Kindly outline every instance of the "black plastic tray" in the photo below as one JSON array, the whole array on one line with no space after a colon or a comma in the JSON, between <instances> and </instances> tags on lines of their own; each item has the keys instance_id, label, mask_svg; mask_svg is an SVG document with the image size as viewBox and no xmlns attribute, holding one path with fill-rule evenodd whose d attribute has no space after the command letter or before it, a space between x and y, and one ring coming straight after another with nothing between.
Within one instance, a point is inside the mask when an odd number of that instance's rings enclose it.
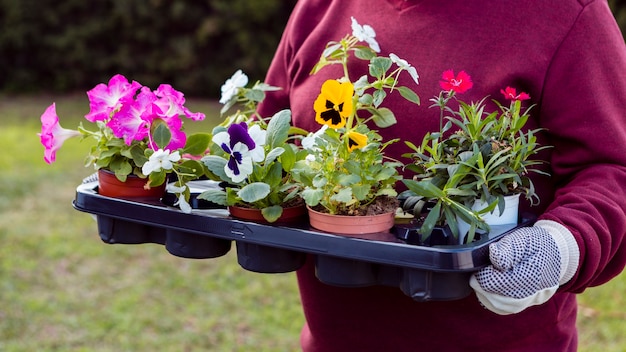
<instances>
[{"instance_id":1,"label":"black plastic tray","mask_svg":"<svg viewBox=\"0 0 626 352\"><path fill-rule=\"evenodd\" d=\"M183 213L178 209L153 200L109 198L98 194L96 181L78 186L73 204L76 210L96 215L99 235L104 242L126 244L155 243L162 244L172 254L180 257L202 259L222 256L229 252L234 241L236 245L238 262L246 270L263 273L278 273L294 271L303 266L307 253L316 257L316 274L319 280L330 285L353 287L384 285L398 287L407 295L418 301L461 299L470 294L469 279L472 273L488 264L488 245L518 226L492 226L490 234L483 234L479 240L470 244L437 246L430 247L407 244L390 233L380 233L351 237L322 232L310 228L307 223L292 227L259 224L230 218L227 209L194 209L191 214Z\"/></svg>"}]
</instances>

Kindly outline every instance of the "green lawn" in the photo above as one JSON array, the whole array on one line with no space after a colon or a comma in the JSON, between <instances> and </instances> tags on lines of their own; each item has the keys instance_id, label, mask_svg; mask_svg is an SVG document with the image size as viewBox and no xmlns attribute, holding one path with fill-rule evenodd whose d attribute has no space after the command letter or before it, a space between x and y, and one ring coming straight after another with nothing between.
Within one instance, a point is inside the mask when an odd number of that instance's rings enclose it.
<instances>
[{"instance_id":1,"label":"green lawn","mask_svg":"<svg viewBox=\"0 0 626 352\"><path fill-rule=\"evenodd\" d=\"M72 208L71 203L76 185L91 172L80 165L89 145L76 140L68 142L57 156L57 164L45 165L37 136L40 115L53 99L48 96L34 97L0 97L0 169L3 176L0 180L0 351L299 351L299 333L303 320L294 274L257 274L240 269L233 249L224 257L207 260L182 259L171 255L161 245L106 245L99 240L93 218ZM580 351L626 351L626 336L623 324L626 319L626 274L605 285L590 289L580 296ZM85 95L54 97L63 127L74 128L88 108ZM207 101L191 101L188 107L215 115L218 107ZM216 123L214 118L196 129L209 129Z\"/></svg>"}]
</instances>

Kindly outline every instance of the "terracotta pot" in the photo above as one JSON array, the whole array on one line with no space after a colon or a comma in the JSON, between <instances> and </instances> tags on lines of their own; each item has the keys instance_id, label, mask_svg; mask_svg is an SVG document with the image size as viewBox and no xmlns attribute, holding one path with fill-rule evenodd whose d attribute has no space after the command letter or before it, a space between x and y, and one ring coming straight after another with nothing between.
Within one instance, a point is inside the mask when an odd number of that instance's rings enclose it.
<instances>
[{"instance_id":1,"label":"terracotta pot","mask_svg":"<svg viewBox=\"0 0 626 352\"><path fill-rule=\"evenodd\" d=\"M165 190L165 183L159 186L146 189L144 187L148 179L143 179L133 175L128 175L126 182L122 182L118 180L113 172L99 168L98 173L98 192L100 195L117 198L150 198L159 199L163 194Z\"/></svg>"},{"instance_id":2,"label":"terracotta pot","mask_svg":"<svg viewBox=\"0 0 626 352\"><path fill-rule=\"evenodd\" d=\"M228 209L232 217L234 217L243 220L247 220L258 223L268 224L269 222L264 218L260 209L251 208L236 206L229 206ZM292 223L302 221L306 214L306 209L304 205L299 206L283 208L283 212L279 219L273 224L280 223Z\"/></svg>"},{"instance_id":3,"label":"terracotta pot","mask_svg":"<svg viewBox=\"0 0 626 352\"><path fill-rule=\"evenodd\" d=\"M394 226L395 212L377 215L359 216L349 216L337 215L319 212L307 207L309 216L310 225L316 229L328 232L347 235L354 235L374 233L387 232Z\"/></svg>"}]
</instances>

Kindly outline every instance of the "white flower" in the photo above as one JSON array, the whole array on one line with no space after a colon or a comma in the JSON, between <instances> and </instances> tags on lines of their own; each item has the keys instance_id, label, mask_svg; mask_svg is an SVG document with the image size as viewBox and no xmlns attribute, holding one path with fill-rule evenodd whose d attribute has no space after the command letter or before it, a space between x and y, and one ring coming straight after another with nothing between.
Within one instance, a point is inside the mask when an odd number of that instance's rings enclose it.
<instances>
[{"instance_id":1,"label":"white flower","mask_svg":"<svg viewBox=\"0 0 626 352\"><path fill-rule=\"evenodd\" d=\"M317 148L316 143L317 138L323 134L328 127L328 125L322 125L322 126L319 130L312 134L310 134L303 138L301 142L302 147L307 150L314 151L319 150L319 148Z\"/></svg>"},{"instance_id":2,"label":"white flower","mask_svg":"<svg viewBox=\"0 0 626 352\"><path fill-rule=\"evenodd\" d=\"M260 126L255 124L248 129L248 133L254 142L255 144L255 148L249 151L251 157L253 161L258 162L262 162L265 158L265 153L264 146L266 142L267 131L262 129Z\"/></svg>"},{"instance_id":3,"label":"white flower","mask_svg":"<svg viewBox=\"0 0 626 352\"><path fill-rule=\"evenodd\" d=\"M186 184L180 187L173 184L168 184L167 187L167 191L174 193L178 195L178 201L174 203L174 207L178 205L181 210L185 213L191 213L192 209L189 203L186 201L184 193L187 189L187 188Z\"/></svg>"},{"instance_id":4,"label":"white flower","mask_svg":"<svg viewBox=\"0 0 626 352\"><path fill-rule=\"evenodd\" d=\"M248 84L248 77L241 70L237 70L232 77L227 80L221 87L221 99L218 101L222 104L225 104L230 101L233 97L237 95L238 89Z\"/></svg>"},{"instance_id":5,"label":"white flower","mask_svg":"<svg viewBox=\"0 0 626 352\"><path fill-rule=\"evenodd\" d=\"M376 34L374 30L371 26L367 25L362 26L358 23L354 17L351 17L352 23L351 25L354 37L355 37L360 41L365 41L369 45L371 49L378 53L380 52L380 48L375 38Z\"/></svg>"},{"instance_id":6,"label":"white flower","mask_svg":"<svg viewBox=\"0 0 626 352\"><path fill-rule=\"evenodd\" d=\"M142 172L144 175L148 175L153 172L159 172L161 169L166 170L171 170L173 167L173 163L179 161L181 157L178 151L170 154L170 151L168 150L159 149L152 154L149 159L142 167Z\"/></svg>"},{"instance_id":7,"label":"white flower","mask_svg":"<svg viewBox=\"0 0 626 352\"><path fill-rule=\"evenodd\" d=\"M418 74L415 68L411 65L405 60L400 58L396 55L392 53L388 56L392 61L402 69L407 71L413 79L417 85L418 84L419 84L418 80L419 78Z\"/></svg>"}]
</instances>

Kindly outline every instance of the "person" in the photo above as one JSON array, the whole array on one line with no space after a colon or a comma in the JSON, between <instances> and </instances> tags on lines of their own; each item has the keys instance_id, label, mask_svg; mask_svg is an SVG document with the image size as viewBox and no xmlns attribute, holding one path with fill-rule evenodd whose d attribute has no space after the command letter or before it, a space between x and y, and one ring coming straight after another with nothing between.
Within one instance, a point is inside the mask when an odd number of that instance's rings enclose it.
<instances>
[{"instance_id":1,"label":"person","mask_svg":"<svg viewBox=\"0 0 626 352\"><path fill-rule=\"evenodd\" d=\"M535 104L527 128L543 128L539 142L553 147L545 154L551 177L537 175L534 181L542 203L522 210L536 213L538 222L510 233L490 248L491 265L473 275L471 285L476 293L460 300L416 302L396 288L383 286L345 288L322 284L315 276L313 257L296 273L306 322L300 338L303 351L573 351L577 350L576 295L587 288L603 284L620 273L626 264L626 97L626 50L623 38L605 0L520 1L342 0L301 0L295 5L264 82L283 89L269 94L259 108L262 117L290 107L295 125L313 132L319 128L314 119L313 103L324 80L341 76L340 65L328 66L315 75L309 75L327 42L351 33L351 17L373 28L383 56L396 53L419 71L419 85L414 89L423 100L419 108L396 94L388 95L384 105L393 107L399 123L379 131L384 137L419 142L427 131L438 130L438 112L425 100L438 94L441 73L450 69L470 73L474 87L463 95L463 101L476 101L485 96L501 97L500 90L508 85L531 95L528 104ZM404 143L394 143L386 152L395 159L408 152ZM350 70L367 73L367 62L353 59ZM410 76L400 76L400 85L412 86Z\"/></svg>"}]
</instances>

